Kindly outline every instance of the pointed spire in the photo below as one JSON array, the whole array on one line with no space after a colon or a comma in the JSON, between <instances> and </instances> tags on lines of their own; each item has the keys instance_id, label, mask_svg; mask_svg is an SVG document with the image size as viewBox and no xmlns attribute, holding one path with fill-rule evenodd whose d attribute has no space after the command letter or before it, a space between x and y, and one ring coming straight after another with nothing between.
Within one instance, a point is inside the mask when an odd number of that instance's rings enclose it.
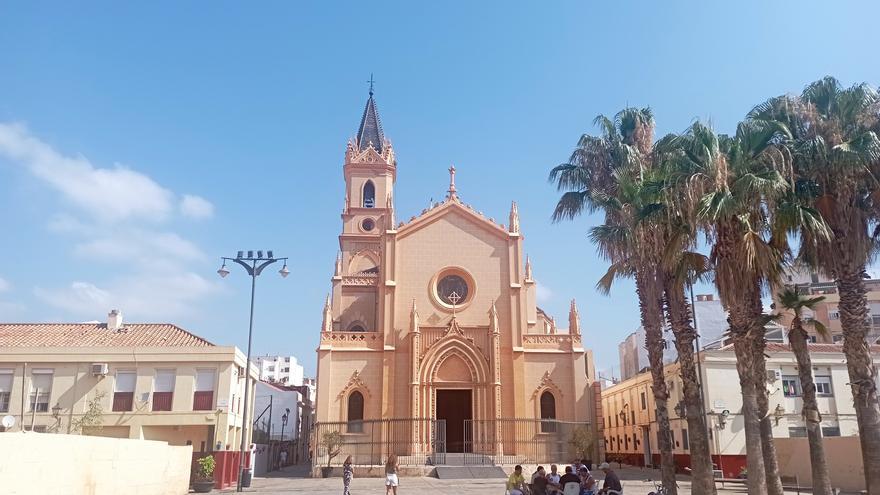
<instances>
[{"instance_id":1,"label":"pointed spire","mask_svg":"<svg viewBox=\"0 0 880 495\"><path fill-rule=\"evenodd\" d=\"M498 314L496 306L494 302L493 302L489 312L490 320L490 333L494 335L500 333L498 318Z\"/></svg>"},{"instance_id":2,"label":"pointed spire","mask_svg":"<svg viewBox=\"0 0 880 495\"><path fill-rule=\"evenodd\" d=\"M532 268L529 256L527 254L527 257L525 267L525 280L527 281L531 281L532 279Z\"/></svg>"},{"instance_id":3,"label":"pointed spire","mask_svg":"<svg viewBox=\"0 0 880 495\"><path fill-rule=\"evenodd\" d=\"M368 98L356 138L356 144L359 151L364 151L371 145L377 152L382 153L385 145L385 139L375 101L373 97L372 82Z\"/></svg>"},{"instance_id":4,"label":"pointed spire","mask_svg":"<svg viewBox=\"0 0 880 495\"><path fill-rule=\"evenodd\" d=\"M550 322L549 334L556 334L557 332L557 327L555 319L555 317L551 317Z\"/></svg>"},{"instance_id":5,"label":"pointed spire","mask_svg":"<svg viewBox=\"0 0 880 495\"><path fill-rule=\"evenodd\" d=\"M572 299L571 302L569 316L569 334L574 335L580 335L580 322L579 313L577 308L575 299Z\"/></svg>"},{"instance_id":6,"label":"pointed spire","mask_svg":"<svg viewBox=\"0 0 880 495\"><path fill-rule=\"evenodd\" d=\"M332 331L332 322L331 301L329 293L326 298L325 304L323 312L322 327L322 332L328 332Z\"/></svg>"},{"instance_id":7,"label":"pointed spire","mask_svg":"<svg viewBox=\"0 0 880 495\"><path fill-rule=\"evenodd\" d=\"M416 333L420 333L420 318L417 310L415 298L414 297L412 302L411 317L411 332Z\"/></svg>"},{"instance_id":8,"label":"pointed spire","mask_svg":"<svg viewBox=\"0 0 880 495\"><path fill-rule=\"evenodd\" d=\"M338 253L335 264L335 269L334 276L337 277L341 277L342 275L342 258L341 253Z\"/></svg>"},{"instance_id":9,"label":"pointed spire","mask_svg":"<svg viewBox=\"0 0 880 495\"><path fill-rule=\"evenodd\" d=\"M510 213L509 218L509 233L519 233L520 229L519 222L519 218L517 204L514 200L511 205Z\"/></svg>"}]
</instances>

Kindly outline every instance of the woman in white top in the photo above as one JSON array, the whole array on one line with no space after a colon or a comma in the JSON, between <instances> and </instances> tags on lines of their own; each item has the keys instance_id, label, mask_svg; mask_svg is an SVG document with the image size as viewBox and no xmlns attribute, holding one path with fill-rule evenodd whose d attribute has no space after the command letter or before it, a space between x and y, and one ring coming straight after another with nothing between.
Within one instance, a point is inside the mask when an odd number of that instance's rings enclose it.
<instances>
[{"instance_id":1,"label":"woman in white top","mask_svg":"<svg viewBox=\"0 0 880 495\"><path fill-rule=\"evenodd\" d=\"M391 454L385 464L386 484L386 495L397 495L397 488L399 484L398 472L399 468L396 454Z\"/></svg>"}]
</instances>

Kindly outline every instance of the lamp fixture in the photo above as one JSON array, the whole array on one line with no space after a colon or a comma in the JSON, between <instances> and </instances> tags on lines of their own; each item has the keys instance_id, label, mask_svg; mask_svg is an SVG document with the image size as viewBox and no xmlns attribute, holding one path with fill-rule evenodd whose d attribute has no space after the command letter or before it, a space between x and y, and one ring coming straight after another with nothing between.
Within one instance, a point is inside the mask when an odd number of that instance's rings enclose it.
<instances>
[{"instance_id":1,"label":"lamp fixture","mask_svg":"<svg viewBox=\"0 0 880 495\"><path fill-rule=\"evenodd\" d=\"M226 268L225 261L224 261L220 269L217 270L217 273L222 277L220 278L225 278L230 273L228 269Z\"/></svg>"},{"instance_id":2,"label":"lamp fixture","mask_svg":"<svg viewBox=\"0 0 880 495\"><path fill-rule=\"evenodd\" d=\"M290 274L290 270L289 272L286 262L285 263L281 269L279 270L279 274L284 278L285 278Z\"/></svg>"}]
</instances>

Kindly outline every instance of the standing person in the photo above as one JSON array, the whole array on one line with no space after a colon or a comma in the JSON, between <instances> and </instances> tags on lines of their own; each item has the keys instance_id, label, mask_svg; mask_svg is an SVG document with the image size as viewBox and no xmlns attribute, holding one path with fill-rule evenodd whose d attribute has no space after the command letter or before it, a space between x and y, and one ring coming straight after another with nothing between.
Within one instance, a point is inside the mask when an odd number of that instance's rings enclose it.
<instances>
[{"instance_id":1,"label":"standing person","mask_svg":"<svg viewBox=\"0 0 880 495\"><path fill-rule=\"evenodd\" d=\"M350 495L350 485L353 478L352 456L348 455L343 464L343 483L344 487L343 491L343 495Z\"/></svg>"},{"instance_id":2,"label":"standing person","mask_svg":"<svg viewBox=\"0 0 880 495\"><path fill-rule=\"evenodd\" d=\"M560 480L561 476L558 472L558 468L556 464L551 464L551 472L547 476L549 489L551 493L561 493L562 489L560 484Z\"/></svg>"},{"instance_id":3,"label":"standing person","mask_svg":"<svg viewBox=\"0 0 880 495\"><path fill-rule=\"evenodd\" d=\"M397 488L399 484L399 479L398 475L399 467L396 454L391 454L388 458L385 465L386 483L386 495L397 495Z\"/></svg>"},{"instance_id":4,"label":"standing person","mask_svg":"<svg viewBox=\"0 0 880 495\"><path fill-rule=\"evenodd\" d=\"M511 495L529 495L529 490L522 473L522 465L516 465L514 471L510 476L507 483L507 488L510 494Z\"/></svg>"},{"instance_id":5,"label":"standing person","mask_svg":"<svg viewBox=\"0 0 880 495\"><path fill-rule=\"evenodd\" d=\"M284 467L287 463L287 457L288 455L286 450L282 450L279 455L280 459L280 467Z\"/></svg>"},{"instance_id":6,"label":"standing person","mask_svg":"<svg viewBox=\"0 0 880 495\"><path fill-rule=\"evenodd\" d=\"M604 462L599 465L599 469L605 473L605 477L602 490L599 492L600 494L617 495L622 495L622 486L619 478L616 473L607 462Z\"/></svg>"}]
</instances>

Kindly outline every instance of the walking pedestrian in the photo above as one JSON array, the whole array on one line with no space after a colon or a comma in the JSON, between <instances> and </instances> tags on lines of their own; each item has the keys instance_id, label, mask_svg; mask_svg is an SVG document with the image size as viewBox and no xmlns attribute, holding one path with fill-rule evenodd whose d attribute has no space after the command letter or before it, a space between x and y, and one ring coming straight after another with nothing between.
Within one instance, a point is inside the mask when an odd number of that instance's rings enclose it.
<instances>
[{"instance_id":1,"label":"walking pedestrian","mask_svg":"<svg viewBox=\"0 0 880 495\"><path fill-rule=\"evenodd\" d=\"M348 455L343 464L343 483L344 487L343 491L343 495L350 495L350 486L353 476L352 456Z\"/></svg>"}]
</instances>

